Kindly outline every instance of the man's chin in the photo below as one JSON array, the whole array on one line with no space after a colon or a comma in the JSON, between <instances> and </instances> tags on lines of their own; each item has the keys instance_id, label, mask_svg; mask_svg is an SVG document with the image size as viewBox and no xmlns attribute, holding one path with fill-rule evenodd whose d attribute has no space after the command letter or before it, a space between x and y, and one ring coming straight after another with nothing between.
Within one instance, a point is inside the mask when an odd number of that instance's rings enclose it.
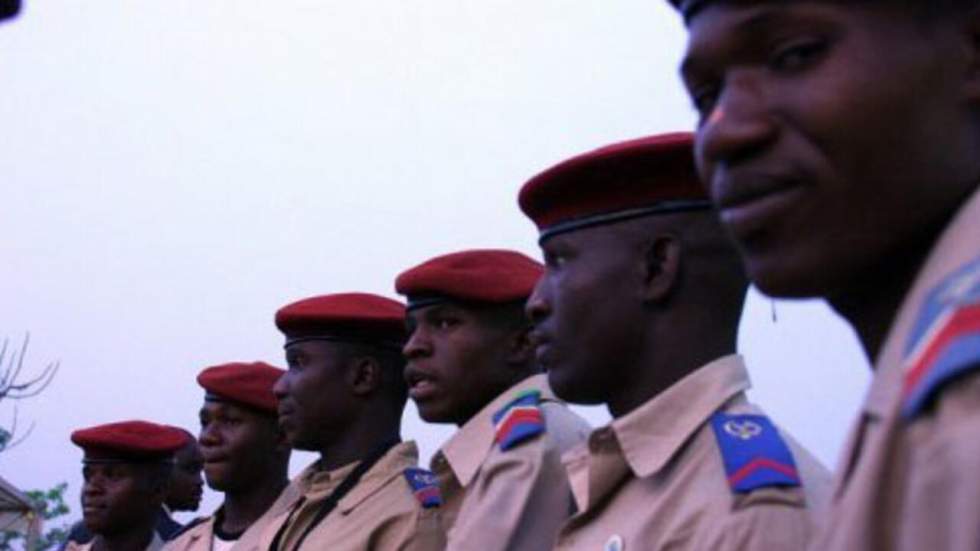
<instances>
[{"instance_id":1,"label":"man's chin","mask_svg":"<svg viewBox=\"0 0 980 551\"><path fill-rule=\"evenodd\" d=\"M452 416L448 415L441 409L432 405L419 405L417 402L417 406L420 418L427 423L438 424L443 424L454 423L454 420Z\"/></svg>"},{"instance_id":2,"label":"man's chin","mask_svg":"<svg viewBox=\"0 0 980 551\"><path fill-rule=\"evenodd\" d=\"M594 405L606 403L604 397L598 395L596 385L592 384L588 381L571 377L563 370L556 371L551 369L548 373L549 385L556 395L562 400L570 403L588 405Z\"/></svg>"}]
</instances>

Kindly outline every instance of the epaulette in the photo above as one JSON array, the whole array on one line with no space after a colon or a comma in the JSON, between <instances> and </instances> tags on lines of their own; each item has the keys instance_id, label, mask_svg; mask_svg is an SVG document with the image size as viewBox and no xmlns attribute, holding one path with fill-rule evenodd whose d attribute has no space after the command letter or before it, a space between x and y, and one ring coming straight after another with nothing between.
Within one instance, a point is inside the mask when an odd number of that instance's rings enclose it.
<instances>
[{"instance_id":1,"label":"epaulette","mask_svg":"<svg viewBox=\"0 0 980 551\"><path fill-rule=\"evenodd\" d=\"M432 508L441 506L443 502L437 476L432 472L428 470L416 467L405 468L403 473L416 498L423 508Z\"/></svg>"},{"instance_id":2,"label":"epaulette","mask_svg":"<svg viewBox=\"0 0 980 551\"><path fill-rule=\"evenodd\" d=\"M955 378L980 367L980 258L955 271L927 294L906 343L903 360L904 373L902 414L907 419L915 418L928 405L943 386Z\"/></svg>"},{"instance_id":3,"label":"epaulette","mask_svg":"<svg viewBox=\"0 0 980 551\"><path fill-rule=\"evenodd\" d=\"M735 415L718 412L712 416L711 421L723 460L729 486L735 493L745 493L761 488L775 486L792 487L801 485L800 478L790 450L770 420L762 415Z\"/></svg>"},{"instance_id":4,"label":"epaulette","mask_svg":"<svg viewBox=\"0 0 980 551\"><path fill-rule=\"evenodd\" d=\"M521 392L509 403L493 415L493 421L495 428L495 439L502 451L506 451L546 431L542 412L540 408L541 394L539 390L527 390Z\"/></svg>"}]
</instances>

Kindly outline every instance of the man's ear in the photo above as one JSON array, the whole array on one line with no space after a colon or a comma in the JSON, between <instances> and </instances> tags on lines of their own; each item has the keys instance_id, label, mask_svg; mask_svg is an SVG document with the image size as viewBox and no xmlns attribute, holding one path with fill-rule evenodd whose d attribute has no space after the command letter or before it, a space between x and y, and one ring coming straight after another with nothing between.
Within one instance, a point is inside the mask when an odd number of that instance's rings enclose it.
<instances>
[{"instance_id":1,"label":"man's ear","mask_svg":"<svg viewBox=\"0 0 980 551\"><path fill-rule=\"evenodd\" d=\"M165 503L167 497L169 492L173 471L171 470L168 474L154 473L149 473L150 479L150 491L152 498L151 498L155 503L158 499L160 503Z\"/></svg>"},{"instance_id":2,"label":"man's ear","mask_svg":"<svg viewBox=\"0 0 980 551\"><path fill-rule=\"evenodd\" d=\"M660 303L667 299L677 284L680 270L681 256L681 247L679 239L675 235L665 234L656 236L647 243L643 257L643 300L647 303Z\"/></svg>"},{"instance_id":3,"label":"man's ear","mask_svg":"<svg viewBox=\"0 0 980 551\"><path fill-rule=\"evenodd\" d=\"M360 396L365 396L373 393L382 386L382 367L380 362L376 357L365 355L357 355L351 357L348 364L347 375L347 382L355 395Z\"/></svg>"}]
</instances>

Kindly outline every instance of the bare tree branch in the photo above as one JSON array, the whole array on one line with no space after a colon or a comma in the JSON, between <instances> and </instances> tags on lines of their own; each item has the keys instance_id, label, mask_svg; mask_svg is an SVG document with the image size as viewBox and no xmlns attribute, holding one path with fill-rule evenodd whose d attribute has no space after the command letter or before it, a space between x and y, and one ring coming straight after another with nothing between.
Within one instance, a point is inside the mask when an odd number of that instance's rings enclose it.
<instances>
[{"instance_id":1,"label":"bare tree branch","mask_svg":"<svg viewBox=\"0 0 980 551\"><path fill-rule=\"evenodd\" d=\"M30 339L29 332L25 337L19 352L13 351L8 357L9 345L9 339L5 338L0 347L0 401L7 399L17 401L36 396L48 388L60 368L60 362L56 361L48 364L34 377L23 377L26 354ZM29 436L35 427L33 422L24 434L18 434L18 409L15 404L12 421L9 430L0 427L0 451L8 450L22 442Z\"/></svg>"}]
</instances>

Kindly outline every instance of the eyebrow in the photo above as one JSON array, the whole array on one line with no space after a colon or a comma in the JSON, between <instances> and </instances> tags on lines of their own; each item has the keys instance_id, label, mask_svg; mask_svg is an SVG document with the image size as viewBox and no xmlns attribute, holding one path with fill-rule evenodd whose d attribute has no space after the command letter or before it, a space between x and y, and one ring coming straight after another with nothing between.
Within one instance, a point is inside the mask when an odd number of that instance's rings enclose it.
<instances>
[{"instance_id":1,"label":"eyebrow","mask_svg":"<svg viewBox=\"0 0 980 551\"><path fill-rule=\"evenodd\" d=\"M756 39L763 33L774 27L781 26L788 19L793 19L792 15L785 13L787 5L777 2L767 2L762 6L747 8L754 11L730 26L735 36L734 39L737 43L747 39L751 40ZM700 56L687 54L682 61L679 70L682 77L694 73L703 72L703 66L707 64L704 58L710 56ZM727 47L723 50L730 54L734 49L737 56L737 48ZM722 3L733 3L731 2L718 2Z\"/></svg>"}]
</instances>

